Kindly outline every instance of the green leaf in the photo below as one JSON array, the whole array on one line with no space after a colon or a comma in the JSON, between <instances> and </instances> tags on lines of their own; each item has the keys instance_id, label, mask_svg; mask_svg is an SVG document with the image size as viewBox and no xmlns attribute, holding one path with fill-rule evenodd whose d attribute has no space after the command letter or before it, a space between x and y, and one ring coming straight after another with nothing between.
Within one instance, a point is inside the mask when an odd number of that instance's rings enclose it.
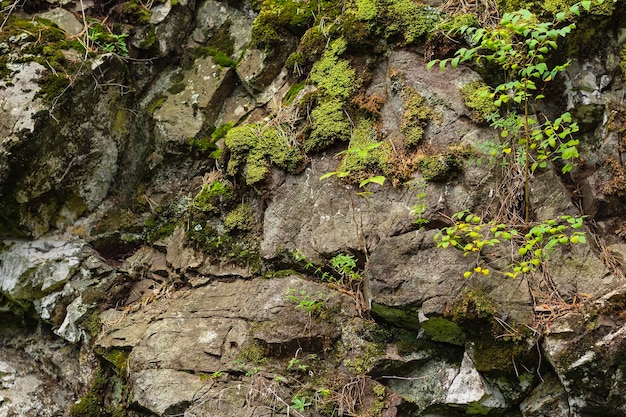
<instances>
[{"instance_id":1,"label":"green leaf","mask_svg":"<svg viewBox=\"0 0 626 417\"><path fill-rule=\"evenodd\" d=\"M451 64L452 68L457 68L460 58L459 59L459 55L451 60Z\"/></svg>"},{"instance_id":2,"label":"green leaf","mask_svg":"<svg viewBox=\"0 0 626 417\"><path fill-rule=\"evenodd\" d=\"M429 62L428 62L426 66L427 70L430 70L434 65L438 63L439 60L433 60Z\"/></svg>"},{"instance_id":3,"label":"green leaf","mask_svg":"<svg viewBox=\"0 0 626 417\"><path fill-rule=\"evenodd\" d=\"M577 4L575 4L570 7L570 11L574 14L578 16L580 16L580 12L579 5Z\"/></svg>"},{"instance_id":4,"label":"green leaf","mask_svg":"<svg viewBox=\"0 0 626 417\"><path fill-rule=\"evenodd\" d=\"M366 185L370 183L375 183L382 186L384 183L386 179L386 177L382 176L374 176L369 178L368 178L361 181L359 185L361 188Z\"/></svg>"},{"instance_id":5,"label":"green leaf","mask_svg":"<svg viewBox=\"0 0 626 417\"><path fill-rule=\"evenodd\" d=\"M580 4L586 11L590 11L591 3L593 2L589 1L581 1Z\"/></svg>"},{"instance_id":6,"label":"green leaf","mask_svg":"<svg viewBox=\"0 0 626 417\"><path fill-rule=\"evenodd\" d=\"M324 174L318 179L322 180L326 179L330 177L334 176L338 174L338 172L329 172Z\"/></svg>"},{"instance_id":7,"label":"green leaf","mask_svg":"<svg viewBox=\"0 0 626 417\"><path fill-rule=\"evenodd\" d=\"M443 59L445 60L441 60L440 65L440 70L443 71L444 71L447 63L448 59Z\"/></svg>"}]
</instances>

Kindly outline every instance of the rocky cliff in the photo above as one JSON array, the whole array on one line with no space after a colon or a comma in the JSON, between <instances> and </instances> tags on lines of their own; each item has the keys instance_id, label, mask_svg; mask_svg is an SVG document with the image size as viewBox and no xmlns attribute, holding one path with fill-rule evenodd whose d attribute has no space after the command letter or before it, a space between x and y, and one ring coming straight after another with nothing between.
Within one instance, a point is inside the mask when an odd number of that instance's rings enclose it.
<instances>
[{"instance_id":1,"label":"rocky cliff","mask_svg":"<svg viewBox=\"0 0 626 417\"><path fill-rule=\"evenodd\" d=\"M3 1L0 23L0 344L0 416L452 416L472 414L533 417L626 416L625 301L626 176L624 151L626 40L624 1L536 1L286 0L98 0L26 1ZM499 53L481 61L474 58L490 50Z\"/></svg>"}]
</instances>

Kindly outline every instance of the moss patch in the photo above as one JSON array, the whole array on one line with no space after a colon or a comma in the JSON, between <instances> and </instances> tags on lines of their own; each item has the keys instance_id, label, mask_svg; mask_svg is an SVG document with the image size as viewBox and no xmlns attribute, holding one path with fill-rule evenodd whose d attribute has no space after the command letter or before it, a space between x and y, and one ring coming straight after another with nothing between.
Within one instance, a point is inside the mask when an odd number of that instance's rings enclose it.
<instances>
[{"instance_id":1,"label":"moss patch","mask_svg":"<svg viewBox=\"0 0 626 417\"><path fill-rule=\"evenodd\" d=\"M402 118L402 123L400 129L405 136L405 146L409 148L414 147L419 144L424 134L424 130L430 121L432 114L432 110L427 106L425 101L417 91L410 87L403 87L402 94L404 104L404 108Z\"/></svg>"},{"instance_id":2,"label":"moss patch","mask_svg":"<svg viewBox=\"0 0 626 417\"><path fill-rule=\"evenodd\" d=\"M339 58L340 55L345 52L347 46L345 40L341 38L332 42L324 53L321 59L314 64L310 74L310 80L314 83L322 90L321 94L328 97L346 99L353 93L358 86L358 82L355 71L350 65L348 61Z\"/></svg>"},{"instance_id":3,"label":"moss patch","mask_svg":"<svg viewBox=\"0 0 626 417\"><path fill-rule=\"evenodd\" d=\"M476 80L478 81L471 82L462 87L460 91L465 104L471 112L470 117L474 123L484 123L489 116L498 111L497 107L494 105L491 96L491 91L487 85L481 80Z\"/></svg>"},{"instance_id":4,"label":"moss patch","mask_svg":"<svg viewBox=\"0 0 626 417\"><path fill-rule=\"evenodd\" d=\"M195 197L193 201L194 208L202 212L216 214L231 202L235 196L233 187L227 182L220 180L216 180L204 185L199 193Z\"/></svg>"},{"instance_id":5,"label":"moss patch","mask_svg":"<svg viewBox=\"0 0 626 417\"><path fill-rule=\"evenodd\" d=\"M265 126L256 124L232 128L224 138L226 146L231 153L227 168L228 175L243 174L248 185L252 185L263 181L269 173L271 163L291 173L298 173L303 167L304 157L300 149L294 145L288 127Z\"/></svg>"},{"instance_id":6,"label":"moss patch","mask_svg":"<svg viewBox=\"0 0 626 417\"><path fill-rule=\"evenodd\" d=\"M443 154L439 155L431 155L419 157L417 165L421 173L424 180L435 182L446 182L452 179L456 174L462 170L462 161L452 154Z\"/></svg>"},{"instance_id":7,"label":"moss patch","mask_svg":"<svg viewBox=\"0 0 626 417\"><path fill-rule=\"evenodd\" d=\"M330 100L324 102L319 105L311 112L312 128L308 138L305 141L305 148L306 152L317 151L324 149L338 141L345 141L349 140L351 133L351 127L344 111L344 103L340 100Z\"/></svg>"},{"instance_id":8,"label":"moss patch","mask_svg":"<svg viewBox=\"0 0 626 417\"><path fill-rule=\"evenodd\" d=\"M427 320L422 322L421 326L430 338L435 341L448 343L456 345L463 345L466 340L466 335L458 324L442 317L432 317Z\"/></svg>"},{"instance_id":9,"label":"moss patch","mask_svg":"<svg viewBox=\"0 0 626 417\"><path fill-rule=\"evenodd\" d=\"M241 204L236 208L232 211L227 214L224 221L224 227L229 231L234 232L232 231L244 232L251 231L254 227L256 223L252 209L249 204Z\"/></svg>"},{"instance_id":10,"label":"moss patch","mask_svg":"<svg viewBox=\"0 0 626 417\"><path fill-rule=\"evenodd\" d=\"M412 307L408 306L400 307L387 306L382 304L372 303L371 311L372 315L376 316L389 323L401 328L412 330L418 330L421 328L418 317L418 311L417 307Z\"/></svg>"},{"instance_id":11,"label":"moss patch","mask_svg":"<svg viewBox=\"0 0 626 417\"><path fill-rule=\"evenodd\" d=\"M374 124L369 119L361 119L353 130L351 135L349 147L342 158L340 170L350 172L350 180L360 181L370 176L372 172L385 172L389 158L393 150L388 142L379 142Z\"/></svg>"}]
</instances>

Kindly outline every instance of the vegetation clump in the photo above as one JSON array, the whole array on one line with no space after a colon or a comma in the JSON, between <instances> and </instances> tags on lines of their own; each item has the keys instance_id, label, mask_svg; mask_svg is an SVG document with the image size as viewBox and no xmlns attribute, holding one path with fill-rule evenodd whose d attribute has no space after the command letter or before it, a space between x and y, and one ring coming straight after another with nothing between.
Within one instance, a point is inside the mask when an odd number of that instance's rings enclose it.
<instances>
[{"instance_id":1,"label":"vegetation clump","mask_svg":"<svg viewBox=\"0 0 626 417\"><path fill-rule=\"evenodd\" d=\"M485 123L492 115L498 111L497 105L495 106L491 97L491 91L485 82L481 80L476 80L465 85L460 90L463 100L466 106L471 112L470 117L473 122L478 123Z\"/></svg>"},{"instance_id":2,"label":"vegetation clump","mask_svg":"<svg viewBox=\"0 0 626 417\"><path fill-rule=\"evenodd\" d=\"M233 187L228 183L219 179L207 184L203 185L202 190L194 197L193 204L194 208L202 212L216 214L220 211L219 210L232 201L235 195Z\"/></svg>"},{"instance_id":3,"label":"vegetation clump","mask_svg":"<svg viewBox=\"0 0 626 417\"><path fill-rule=\"evenodd\" d=\"M402 91L404 105L404 109L402 118L401 131L405 136L405 146L409 148L417 146L420 142L423 136L425 128L428 124L432 115L432 110L426 105L425 101L417 91L410 87L404 87Z\"/></svg>"},{"instance_id":4,"label":"vegetation clump","mask_svg":"<svg viewBox=\"0 0 626 417\"><path fill-rule=\"evenodd\" d=\"M447 154L435 155L427 155L418 158L417 166L425 181L440 182L445 182L449 180L457 173L462 171L462 160L452 153L445 153Z\"/></svg>"},{"instance_id":5,"label":"vegetation clump","mask_svg":"<svg viewBox=\"0 0 626 417\"><path fill-rule=\"evenodd\" d=\"M236 231L241 232L246 232L251 231L254 227L256 223L254 217L251 206L248 204L241 204L232 211L227 214L224 221L224 226L228 231L232 232Z\"/></svg>"},{"instance_id":6,"label":"vegetation clump","mask_svg":"<svg viewBox=\"0 0 626 417\"><path fill-rule=\"evenodd\" d=\"M360 181L368 177L371 172L382 172L386 171L388 161L392 150L391 145L387 142L379 142L373 123L367 119L361 119L352 131L348 150L343 155L341 165L341 170L350 172L350 176L355 180Z\"/></svg>"},{"instance_id":7,"label":"vegetation clump","mask_svg":"<svg viewBox=\"0 0 626 417\"><path fill-rule=\"evenodd\" d=\"M228 175L243 174L248 185L254 185L264 180L268 175L271 163L292 173L297 173L303 168L304 157L299 147L294 143L289 133L289 128L257 124L255 125L246 125L232 128L224 137L225 143L230 152L230 157L227 168Z\"/></svg>"},{"instance_id":8,"label":"vegetation clump","mask_svg":"<svg viewBox=\"0 0 626 417\"><path fill-rule=\"evenodd\" d=\"M171 235L175 230L177 225L187 212L192 199L188 197L183 198L170 200L155 208L154 212L144 223L143 236L146 242L152 243Z\"/></svg>"}]
</instances>

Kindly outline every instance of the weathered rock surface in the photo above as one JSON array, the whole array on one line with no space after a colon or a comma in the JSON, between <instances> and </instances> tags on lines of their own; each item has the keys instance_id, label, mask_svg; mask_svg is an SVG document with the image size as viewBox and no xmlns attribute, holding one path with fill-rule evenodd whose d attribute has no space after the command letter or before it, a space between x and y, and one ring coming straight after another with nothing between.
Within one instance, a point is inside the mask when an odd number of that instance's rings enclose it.
<instances>
[{"instance_id":1,"label":"weathered rock surface","mask_svg":"<svg viewBox=\"0 0 626 417\"><path fill-rule=\"evenodd\" d=\"M497 166L465 160L452 176L428 182L418 171L407 174L415 187L370 184L366 198L356 196L357 187L319 177L337 169L341 143L306 158L307 165L300 175L286 174L273 166L271 178L252 187L224 172L230 155L222 142L228 123L265 122L285 134L284 145L299 150L311 127L311 110L336 93L310 84L298 74L319 57L305 55L303 67L283 68L287 58L295 49L306 2L288 2L295 14L265 15L282 26L278 46L254 44L258 2L213 1L117 2L107 11L97 2L50 1L25 4L72 35L82 33L82 10L115 20L112 33L129 34L129 58L109 52L84 63L81 72L71 73L67 90L45 99L38 97L53 68L11 54L0 88L0 233L5 236L0 253L0 416L112 414L138 416L235 416L346 415L436 417L475 414L534 417L620 416L626 414L624 278L619 265L626 257L624 223L623 80L618 60L624 39L608 37L606 54L572 61L564 80L564 102L581 126L580 165L567 177L555 168L536 172L529 184L533 219L540 221L563 215L586 215L587 245L556 249L542 265L546 272L508 280L498 275L516 255L495 251L481 254L494 273L462 278L475 264L460 251L437 249L434 237L455 212L466 210L493 217L494 197L510 198L510 209L521 211L523 178L504 178ZM418 93L431 112L416 153L441 155L460 145L476 149L500 142L497 130L475 124L459 89L481 77L466 66L454 71L426 71L421 48L393 48L383 55L379 43L340 55L356 69L365 96L342 101L341 118L356 110L377 121L375 133L398 153L404 137L405 87ZM308 42L327 44L340 33L334 25L345 15L360 13L354 24L363 29L364 9L351 10L348 1L337 20L317 22ZM355 255L354 277L328 261L337 254ZM15 52L39 40L23 32L0 49ZM204 186L220 185L209 205L199 199ZM541 112L560 112L557 93ZM424 205L422 227L414 223L416 205ZM80 54L64 49L63 59L76 60ZM294 120L284 119L283 106L293 110ZM261 135L254 147L263 149L268 138ZM286 98L296 94L294 108Z\"/></svg>"},{"instance_id":2,"label":"weathered rock surface","mask_svg":"<svg viewBox=\"0 0 626 417\"><path fill-rule=\"evenodd\" d=\"M277 356L292 355L298 350L315 351L339 338L338 328L330 324L355 313L347 299L330 294L326 287L294 277L281 279L223 282L214 282L190 291L178 292L170 300L166 296L134 313L127 314L123 311L111 310L102 314L102 321L110 324L96 342L97 347L107 350L120 349L129 353L129 370L137 403L155 413L163 414L192 403L206 394L215 382L198 376L219 373L238 374L243 367L253 366L242 351L260 349ZM291 288L298 294L303 292L325 300L327 307L338 313L329 323L294 309L295 305L287 301L285 294ZM240 401L244 402L247 392L241 392Z\"/></svg>"}]
</instances>

